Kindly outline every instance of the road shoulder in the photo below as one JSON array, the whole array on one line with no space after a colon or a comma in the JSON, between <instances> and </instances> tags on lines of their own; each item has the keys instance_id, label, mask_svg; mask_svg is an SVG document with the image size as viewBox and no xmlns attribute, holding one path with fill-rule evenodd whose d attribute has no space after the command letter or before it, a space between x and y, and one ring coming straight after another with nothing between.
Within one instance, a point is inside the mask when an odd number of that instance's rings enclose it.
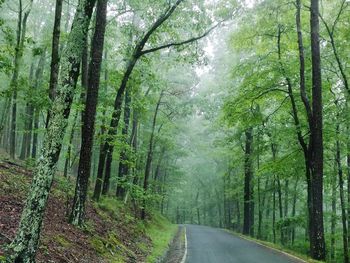
<instances>
[{"instance_id":1,"label":"road shoulder","mask_svg":"<svg viewBox=\"0 0 350 263\"><path fill-rule=\"evenodd\" d=\"M230 231L232 230L222 229L226 232L232 235L247 241L252 242L266 249L268 249L278 253L286 256L293 260L297 263L323 263L320 261L314 260L310 258L309 258L305 255L299 254L293 251L281 247L269 242L260 240L247 236L241 234L236 232Z\"/></svg>"},{"instance_id":2,"label":"road shoulder","mask_svg":"<svg viewBox=\"0 0 350 263\"><path fill-rule=\"evenodd\" d=\"M186 235L186 230L185 226L179 226L179 228L173 240L170 245L168 250L164 258L161 262L162 263L180 263L184 262L186 251L186 242L187 244Z\"/></svg>"}]
</instances>

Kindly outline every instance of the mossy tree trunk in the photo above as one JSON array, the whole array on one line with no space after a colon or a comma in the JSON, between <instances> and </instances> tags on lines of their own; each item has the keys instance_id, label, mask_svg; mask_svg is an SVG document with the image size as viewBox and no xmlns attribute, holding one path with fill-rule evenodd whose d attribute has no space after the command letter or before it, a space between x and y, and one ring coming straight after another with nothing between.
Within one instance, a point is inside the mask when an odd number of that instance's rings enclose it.
<instances>
[{"instance_id":1,"label":"mossy tree trunk","mask_svg":"<svg viewBox=\"0 0 350 263\"><path fill-rule=\"evenodd\" d=\"M43 148L39 159L36 166L32 183L22 215L18 231L15 238L10 246L11 254L8 258L8 262L35 262L35 256L39 241L41 227L49 193L52 184L57 162L61 148L64 135L78 77L82 51L82 45L85 40L95 0L79 0L71 31L69 35L67 45L63 53L61 60L61 72L57 87L57 92L50 114L50 118L44 140Z\"/></svg>"}]
</instances>

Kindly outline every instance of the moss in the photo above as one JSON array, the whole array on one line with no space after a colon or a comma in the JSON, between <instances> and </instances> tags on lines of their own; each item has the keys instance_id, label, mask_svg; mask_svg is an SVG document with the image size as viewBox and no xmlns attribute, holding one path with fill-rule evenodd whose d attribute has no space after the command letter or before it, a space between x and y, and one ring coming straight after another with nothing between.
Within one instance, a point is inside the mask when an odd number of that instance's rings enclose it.
<instances>
[{"instance_id":1,"label":"moss","mask_svg":"<svg viewBox=\"0 0 350 263\"><path fill-rule=\"evenodd\" d=\"M100 209L106 212L111 216L116 219L117 219L121 216L118 215L121 213L119 213L122 207L122 205L119 200L109 197L104 197L100 199L100 200L97 204L99 209Z\"/></svg>"},{"instance_id":2,"label":"moss","mask_svg":"<svg viewBox=\"0 0 350 263\"><path fill-rule=\"evenodd\" d=\"M68 248L73 244L69 242L71 241L69 241L62 235L57 235L59 236L55 236L54 238L56 242L60 245L65 248Z\"/></svg>"},{"instance_id":3,"label":"moss","mask_svg":"<svg viewBox=\"0 0 350 263\"><path fill-rule=\"evenodd\" d=\"M17 171L13 170L13 171L6 172L8 171L2 171L3 175L1 178L0 183L0 187L1 191L6 193L9 194L13 194L17 196L21 196L25 194L28 190L29 187L28 182L28 178L18 173ZM12 176L15 175L17 176Z\"/></svg>"},{"instance_id":4,"label":"moss","mask_svg":"<svg viewBox=\"0 0 350 263\"><path fill-rule=\"evenodd\" d=\"M94 234L95 228L94 222L91 220L86 220L84 224L84 231L91 234Z\"/></svg>"},{"instance_id":5,"label":"moss","mask_svg":"<svg viewBox=\"0 0 350 263\"><path fill-rule=\"evenodd\" d=\"M151 252L147 258L147 262L151 263L157 261L160 257L164 255L170 244L176 234L178 227L177 225L172 224L164 218L160 216L155 216L151 222L146 225L146 234L151 238L152 242L152 248Z\"/></svg>"},{"instance_id":6,"label":"moss","mask_svg":"<svg viewBox=\"0 0 350 263\"><path fill-rule=\"evenodd\" d=\"M122 242L120 242L116 233L112 232L111 232L109 233L108 233L107 237L95 236L90 239L91 246L95 249L97 253L103 257L111 262L125 262L125 259L128 254L129 257L133 257L137 258L133 251L130 250L124 246Z\"/></svg>"}]
</instances>

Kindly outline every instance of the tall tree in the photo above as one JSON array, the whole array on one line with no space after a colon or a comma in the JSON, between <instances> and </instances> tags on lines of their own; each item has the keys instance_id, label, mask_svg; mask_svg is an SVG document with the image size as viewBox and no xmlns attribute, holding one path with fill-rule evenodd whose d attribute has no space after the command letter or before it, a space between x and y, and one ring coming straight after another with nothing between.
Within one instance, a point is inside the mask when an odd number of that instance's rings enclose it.
<instances>
[{"instance_id":1,"label":"tall tree","mask_svg":"<svg viewBox=\"0 0 350 263\"><path fill-rule=\"evenodd\" d=\"M91 53L91 58L89 67L87 95L84 113L84 120L82 130L82 143L80 153L79 165L74 199L70 218L70 222L77 225L81 225L84 221L85 205L88 188L89 176L90 178L91 160L95 123L96 110L97 104L100 79L100 75L102 60L106 23L107 9L107 0L99 0L97 1L95 30L92 42Z\"/></svg>"},{"instance_id":2,"label":"tall tree","mask_svg":"<svg viewBox=\"0 0 350 263\"><path fill-rule=\"evenodd\" d=\"M311 254L312 258L319 260L325 260L326 256L326 252L324 235L323 214L323 128L323 115L322 92L321 62L320 49L319 22L319 0L311 0L311 6L310 10L311 14L310 22L311 28L311 50L312 72L312 122L310 126L310 149L311 179L312 185L311 202L312 212L309 217L313 219L313 228L311 229L310 238Z\"/></svg>"}]
</instances>

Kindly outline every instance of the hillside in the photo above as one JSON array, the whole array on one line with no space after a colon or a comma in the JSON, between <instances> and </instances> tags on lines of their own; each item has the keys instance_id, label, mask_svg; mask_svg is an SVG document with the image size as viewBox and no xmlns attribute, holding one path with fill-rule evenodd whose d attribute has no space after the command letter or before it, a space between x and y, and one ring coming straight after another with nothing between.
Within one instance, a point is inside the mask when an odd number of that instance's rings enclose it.
<instances>
[{"instance_id":1,"label":"hillside","mask_svg":"<svg viewBox=\"0 0 350 263\"><path fill-rule=\"evenodd\" d=\"M153 262L158 257L162 255L176 231L177 227L171 224L165 219L158 215L154 215L144 223L135 218L131 210L115 199L105 198L98 203L89 201L87 206L86 223L83 228L77 228L67 223L67 213L74 189L72 183L61 175L56 177L49 199L40 240L39 250L36 257L37 262ZM26 194L30 186L32 171L23 165L4 160L0 160L0 256L4 260L5 247L14 237L18 225ZM162 240L155 243L151 240Z\"/></svg>"}]
</instances>

